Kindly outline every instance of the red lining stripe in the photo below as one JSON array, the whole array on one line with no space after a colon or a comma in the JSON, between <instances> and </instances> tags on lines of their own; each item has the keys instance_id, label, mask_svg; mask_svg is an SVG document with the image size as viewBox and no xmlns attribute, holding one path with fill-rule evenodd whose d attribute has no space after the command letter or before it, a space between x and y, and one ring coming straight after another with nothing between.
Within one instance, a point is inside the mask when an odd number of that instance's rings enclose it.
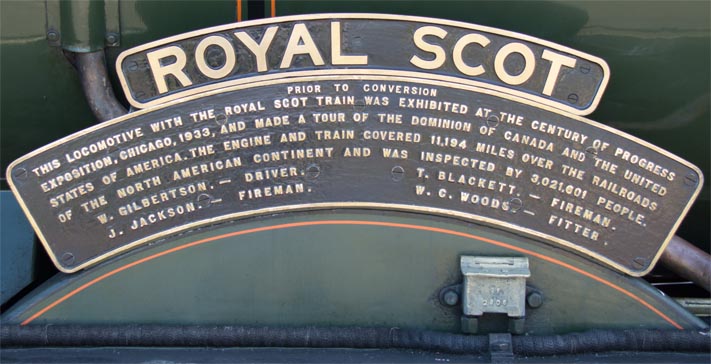
<instances>
[{"instance_id":1,"label":"red lining stripe","mask_svg":"<svg viewBox=\"0 0 711 364\"><path fill-rule=\"evenodd\" d=\"M477 240L539 258L578 273L605 285L633 299L662 318L680 331L683 327L647 302L636 295L615 284L593 274L554 258L505 243L491 239L471 234L440 228L407 224L384 222L348 220L325 220L323 221L315 221L291 223L256 228L232 232L199 240L149 256L110 271L84 284L68 293L34 314L20 324L27 325L45 313L68 299L101 281L123 271L144 263L166 255L192 247L221 239L266 231L308 226L329 225L358 225L381 226L434 232Z\"/></svg>"}]
</instances>

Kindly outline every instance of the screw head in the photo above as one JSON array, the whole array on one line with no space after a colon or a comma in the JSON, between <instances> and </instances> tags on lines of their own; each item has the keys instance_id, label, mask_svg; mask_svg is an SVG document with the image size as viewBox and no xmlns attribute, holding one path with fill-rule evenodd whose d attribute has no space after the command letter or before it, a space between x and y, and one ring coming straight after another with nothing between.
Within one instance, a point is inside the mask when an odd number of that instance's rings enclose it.
<instances>
[{"instance_id":1,"label":"screw head","mask_svg":"<svg viewBox=\"0 0 711 364\"><path fill-rule=\"evenodd\" d=\"M227 121L227 116L224 114L217 114L215 118L216 123L221 126L225 125Z\"/></svg>"},{"instance_id":2,"label":"screw head","mask_svg":"<svg viewBox=\"0 0 711 364\"><path fill-rule=\"evenodd\" d=\"M573 93L569 94L567 99L569 103L573 104L577 104L579 100L579 96L577 94Z\"/></svg>"},{"instance_id":3,"label":"screw head","mask_svg":"<svg viewBox=\"0 0 711 364\"><path fill-rule=\"evenodd\" d=\"M18 179L22 179L26 178L28 174L26 169L24 168L17 168L17 169L13 171L13 176Z\"/></svg>"},{"instance_id":4,"label":"screw head","mask_svg":"<svg viewBox=\"0 0 711 364\"><path fill-rule=\"evenodd\" d=\"M69 266L73 264L75 261L75 257L72 253L68 252L66 252L62 255L61 260L64 264Z\"/></svg>"},{"instance_id":5,"label":"screw head","mask_svg":"<svg viewBox=\"0 0 711 364\"><path fill-rule=\"evenodd\" d=\"M396 166L391 169L391 174L393 181L400 181L404 178L405 172L402 166Z\"/></svg>"},{"instance_id":6,"label":"screw head","mask_svg":"<svg viewBox=\"0 0 711 364\"><path fill-rule=\"evenodd\" d=\"M509 202L509 210L511 213L515 213L519 211L523 206L523 203L521 199L517 198L512 198Z\"/></svg>"},{"instance_id":7,"label":"screw head","mask_svg":"<svg viewBox=\"0 0 711 364\"><path fill-rule=\"evenodd\" d=\"M684 183L688 186L696 186L698 183L699 179L697 175L693 173L691 173L685 177Z\"/></svg>"},{"instance_id":8,"label":"screw head","mask_svg":"<svg viewBox=\"0 0 711 364\"><path fill-rule=\"evenodd\" d=\"M633 265L637 268L641 268L639 269L646 267L648 264L648 262L646 258L642 257L637 257L633 259Z\"/></svg>"},{"instance_id":9,"label":"screw head","mask_svg":"<svg viewBox=\"0 0 711 364\"><path fill-rule=\"evenodd\" d=\"M320 167L317 165L313 164L308 166L306 170L306 174L309 179L315 179L319 177L320 173Z\"/></svg>"},{"instance_id":10,"label":"screw head","mask_svg":"<svg viewBox=\"0 0 711 364\"><path fill-rule=\"evenodd\" d=\"M498 116L492 115L488 117L487 121L487 125L492 128L493 128L497 127L499 123L499 118L497 117Z\"/></svg>"},{"instance_id":11,"label":"screw head","mask_svg":"<svg viewBox=\"0 0 711 364\"><path fill-rule=\"evenodd\" d=\"M197 198L198 205L201 207L206 207L210 206L211 202L212 199L210 195L206 194L200 194Z\"/></svg>"}]
</instances>

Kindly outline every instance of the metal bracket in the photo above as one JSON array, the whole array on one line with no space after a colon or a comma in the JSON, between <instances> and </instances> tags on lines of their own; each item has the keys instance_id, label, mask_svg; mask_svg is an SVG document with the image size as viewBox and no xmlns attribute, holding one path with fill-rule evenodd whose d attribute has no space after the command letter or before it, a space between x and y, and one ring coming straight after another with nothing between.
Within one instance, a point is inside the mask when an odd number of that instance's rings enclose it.
<instances>
[{"instance_id":1,"label":"metal bracket","mask_svg":"<svg viewBox=\"0 0 711 364\"><path fill-rule=\"evenodd\" d=\"M57 47L61 46L61 17L60 0L45 0L46 12L46 35L49 46Z\"/></svg>"},{"instance_id":2,"label":"metal bracket","mask_svg":"<svg viewBox=\"0 0 711 364\"><path fill-rule=\"evenodd\" d=\"M108 47L120 47L121 32L120 27L120 7L119 0L88 1L84 0L46 0L46 37L49 45L55 47L61 47L74 52L92 52Z\"/></svg>"},{"instance_id":3,"label":"metal bracket","mask_svg":"<svg viewBox=\"0 0 711 364\"><path fill-rule=\"evenodd\" d=\"M489 346L490 362L502 364L507 363L512 363L514 358L512 336L508 333L500 333L496 334L489 334Z\"/></svg>"},{"instance_id":4,"label":"metal bracket","mask_svg":"<svg viewBox=\"0 0 711 364\"><path fill-rule=\"evenodd\" d=\"M484 257L462 256L460 260L460 266L464 279L462 297L462 331L468 333L476 333L478 329L478 318L485 313L505 313L509 318L509 330L513 333L520 334L524 332L526 296L526 278L531 277L527 257Z\"/></svg>"}]
</instances>

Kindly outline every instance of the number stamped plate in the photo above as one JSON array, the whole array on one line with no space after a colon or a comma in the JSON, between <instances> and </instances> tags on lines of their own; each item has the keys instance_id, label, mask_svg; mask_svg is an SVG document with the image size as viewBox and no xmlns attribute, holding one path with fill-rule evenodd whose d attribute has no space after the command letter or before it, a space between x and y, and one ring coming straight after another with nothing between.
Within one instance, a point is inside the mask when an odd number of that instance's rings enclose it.
<instances>
[{"instance_id":1,"label":"number stamped plate","mask_svg":"<svg viewBox=\"0 0 711 364\"><path fill-rule=\"evenodd\" d=\"M261 81L214 91L131 114L67 137L15 161L9 168L10 184L57 266L70 273L143 243L200 226L241 217L287 211L342 208L390 209L455 217L519 232L579 253L635 276L650 270L701 188L702 175L696 167L665 151L601 124L517 97L458 83L395 76L361 75L318 75Z\"/></svg>"}]
</instances>

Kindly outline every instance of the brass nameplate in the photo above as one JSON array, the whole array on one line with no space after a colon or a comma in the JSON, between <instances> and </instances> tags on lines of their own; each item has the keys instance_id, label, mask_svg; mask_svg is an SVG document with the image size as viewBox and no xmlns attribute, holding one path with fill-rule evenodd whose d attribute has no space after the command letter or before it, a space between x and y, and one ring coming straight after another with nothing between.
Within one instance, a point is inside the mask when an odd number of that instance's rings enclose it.
<instances>
[{"instance_id":1,"label":"brass nameplate","mask_svg":"<svg viewBox=\"0 0 711 364\"><path fill-rule=\"evenodd\" d=\"M648 143L592 121L504 93L457 83L375 74L317 75L264 81L217 90L121 117L59 140L14 162L8 171L11 186L58 267L65 272L75 271L148 241L196 227L240 217L285 211L342 208L388 209L449 216L502 227L573 250L635 276L649 272L702 186L701 172L693 165Z\"/></svg>"},{"instance_id":2,"label":"brass nameplate","mask_svg":"<svg viewBox=\"0 0 711 364\"><path fill-rule=\"evenodd\" d=\"M505 92L580 115L587 115L595 109L608 82L609 72L607 64L601 59L566 47L525 35L493 28L445 20L418 17L375 14L319 14L252 21L210 28L168 38L136 47L121 54L117 60L117 71L128 100L135 108L144 108L179 98L227 86L267 79L302 76L317 70L319 74L348 74L386 71L391 75L451 81Z\"/></svg>"}]
</instances>

